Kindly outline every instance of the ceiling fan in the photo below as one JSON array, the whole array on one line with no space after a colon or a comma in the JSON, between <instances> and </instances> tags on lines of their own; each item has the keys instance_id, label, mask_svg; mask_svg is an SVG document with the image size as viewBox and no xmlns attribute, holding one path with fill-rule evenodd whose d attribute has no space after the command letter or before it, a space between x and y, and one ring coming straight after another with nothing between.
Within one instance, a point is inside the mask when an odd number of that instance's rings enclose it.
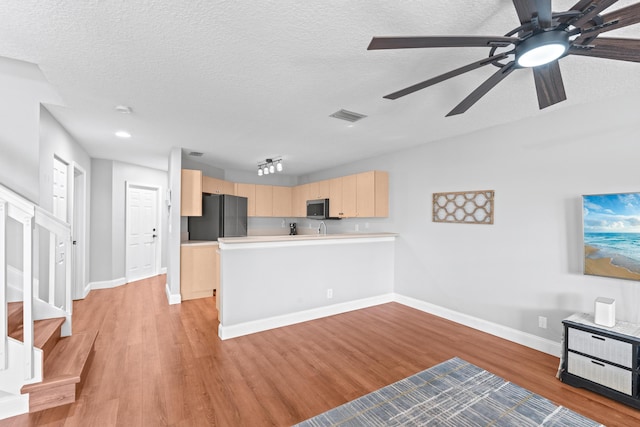
<instances>
[{"instance_id":1,"label":"ceiling fan","mask_svg":"<svg viewBox=\"0 0 640 427\"><path fill-rule=\"evenodd\" d=\"M532 68L540 110L565 100L566 96L558 60L567 55L579 55L626 61L640 62L640 39L610 38L598 37L601 33L635 24L640 22L640 2L602 15L603 11L613 5L618 0L580 0L566 12L552 12L551 0L512 0L521 25L502 36L435 36L413 37L374 37L367 50L448 47L485 47L490 49L488 57L384 96L388 99L396 99L462 74L490 64L499 68L495 73L448 113L446 117L464 113L490 90L516 69Z\"/></svg>"}]
</instances>

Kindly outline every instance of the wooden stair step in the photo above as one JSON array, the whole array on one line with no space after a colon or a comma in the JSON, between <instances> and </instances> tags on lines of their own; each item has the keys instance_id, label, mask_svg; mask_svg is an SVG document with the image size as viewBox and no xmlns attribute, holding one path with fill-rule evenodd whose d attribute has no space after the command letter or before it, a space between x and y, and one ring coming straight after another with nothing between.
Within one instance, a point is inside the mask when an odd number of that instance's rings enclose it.
<instances>
[{"instance_id":1,"label":"wooden stair step","mask_svg":"<svg viewBox=\"0 0 640 427\"><path fill-rule=\"evenodd\" d=\"M22 387L21 392L30 394L29 399L30 413L74 402L83 382L89 367L94 351L95 342L98 331L74 333L71 337L61 338L55 346L44 363L43 370L43 381L39 383L29 384Z\"/></svg>"},{"instance_id":2,"label":"wooden stair step","mask_svg":"<svg viewBox=\"0 0 640 427\"><path fill-rule=\"evenodd\" d=\"M67 320L63 317L49 319L37 320L34 323L34 346L43 350L43 360L47 359L50 353L60 338L61 325ZM9 303L8 316L8 335L13 338L19 341L23 341L24 334L23 323L23 315L22 302Z\"/></svg>"}]
</instances>

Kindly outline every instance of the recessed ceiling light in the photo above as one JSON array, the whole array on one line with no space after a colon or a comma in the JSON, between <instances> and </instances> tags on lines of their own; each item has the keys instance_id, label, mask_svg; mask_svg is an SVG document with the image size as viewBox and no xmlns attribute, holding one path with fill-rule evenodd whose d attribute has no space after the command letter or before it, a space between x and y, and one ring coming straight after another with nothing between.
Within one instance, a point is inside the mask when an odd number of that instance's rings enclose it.
<instances>
[{"instance_id":1,"label":"recessed ceiling light","mask_svg":"<svg viewBox=\"0 0 640 427\"><path fill-rule=\"evenodd\" d=\"M115 105L115 110L120 113L125 114L129 114L132 112L132 108L128 106L122 105L117 105L116 107Z\"/></svg>"},{"instance_id":2,"label":"recessed ceiling light","mask_svg":"<svg viewBox=\"0 0 640 427\"><path fill-rule=\"evenodd\" d=\"M122 131L119 131L115 132L115 135L120 138L130 138L131 136L131 134L129 132L120 130Z\"/></svg>"}]
</instances>

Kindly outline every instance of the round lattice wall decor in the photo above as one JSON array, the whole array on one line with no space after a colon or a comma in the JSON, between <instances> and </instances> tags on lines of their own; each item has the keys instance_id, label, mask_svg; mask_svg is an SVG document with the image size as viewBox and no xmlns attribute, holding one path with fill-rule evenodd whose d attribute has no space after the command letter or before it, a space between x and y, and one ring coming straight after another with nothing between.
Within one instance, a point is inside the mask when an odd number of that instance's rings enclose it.
<instances>
[{"instance_id":1,"label":"round lattice wall decor","mask_svg":"<svg viewBox=\"0 0 640 427\"><path fill-rule=\"evenodd\" d=\"M494 190L485 190L481 191L473 191L446 193L433 193L433 222L469 223L474 224L493 224L493 214Z\"/></svg>"}]
</instances>

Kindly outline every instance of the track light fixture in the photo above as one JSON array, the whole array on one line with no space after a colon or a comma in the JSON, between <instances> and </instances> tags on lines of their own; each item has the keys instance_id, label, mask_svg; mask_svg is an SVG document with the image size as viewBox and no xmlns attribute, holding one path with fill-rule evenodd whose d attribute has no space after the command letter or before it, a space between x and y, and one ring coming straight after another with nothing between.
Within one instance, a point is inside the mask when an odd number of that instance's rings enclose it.
<instances>
[{"instance_id":1,"label":"track light fixture","mask_svg":"<svg viewBox=\"0 0 640 427\"><path fill-rule=\"evenodd\" d=\"M272 159L268 158L263 162L258 162L258 176L261 176L275 173L276 172L283 172L283 162L282 158L276 159Z\"/></svg>"}]
</instances>

